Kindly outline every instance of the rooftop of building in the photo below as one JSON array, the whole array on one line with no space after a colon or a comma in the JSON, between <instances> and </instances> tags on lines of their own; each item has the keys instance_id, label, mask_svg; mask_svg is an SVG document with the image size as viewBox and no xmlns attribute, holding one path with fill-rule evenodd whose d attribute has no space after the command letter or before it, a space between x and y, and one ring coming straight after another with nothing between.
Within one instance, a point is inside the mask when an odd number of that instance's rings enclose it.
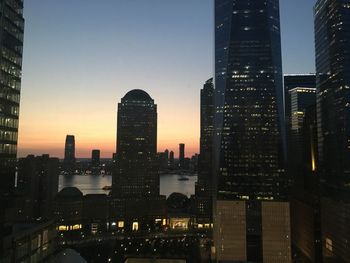
<instances>
[{"instance_id":1,"label":"rooftop of building","mask_svg":"<svg viewBox=\"0 0 350 263\"><path fill-rule=\"evenodd\" d=\"M123 98L124 100L137 101L153 101L153 100L149 94L143 90L137 89L136 89L129 91Z\"/></svg>"}]
</instances>

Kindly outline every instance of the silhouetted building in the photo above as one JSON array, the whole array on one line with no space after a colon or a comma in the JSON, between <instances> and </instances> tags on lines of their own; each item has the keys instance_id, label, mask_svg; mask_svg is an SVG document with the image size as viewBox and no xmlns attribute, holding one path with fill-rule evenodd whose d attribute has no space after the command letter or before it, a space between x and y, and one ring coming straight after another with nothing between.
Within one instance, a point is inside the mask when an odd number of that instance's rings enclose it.
<instances>
[{"instance_id":1,"label":"silhouetted building","mask_svg":"<svg viewBox=\"0 0 350 263\"><path fill-rule=\"evenodd\" d=\"M100 234L108 230L108 215L109 207L107 195L103 194L88 194L83 197L83 227L86 233L93 234Z\"/></svg>"},{"instance_id":2,"label":"silhouetted building","mask_svg":"<svg viewBox=\"0 0 350 263\"><path fill-rule=\"evenodd\" d=\"M167 170L169 165L168 164L168 159L167 155L168 156L166 152L161 152L157 153L158 166L161 171L165 171Z\"/></svg>"},{"instance_id":3,"label":"silhouetted building","mask_svg":"<svg viewBox=\"0 0 350 263\"><path fill-rule=\"evenodd\" d=\"M350 262L350 226L348 222L350 217L350 193L349 189L350 183L350 128L349 124L350 116L350 92L350 44L350 0L318 0L314 8L315 20L316 75L317 79L317 108L319 165L318 169L322 184L321 210L322 214L322 238L324 262Z\"/></svg>"},{"instance_id":4,"label":"silhouetted building","mask_svg":"<svg viewBox=\"0 0 350 263\"><path fill-rule=\"evenodd\" d=\"M215 0L215 122L214 144L216 179L216 186L214 214L214 242L217 262L246 261L253 262L291 262L290 218L284 169L285 139L281 53L279 10L279 0L266 1L262 0L251 1L241 0Z\"/></svg>"},{"instance_id":5,"label":"silhouetted building","mask_svg":"<svg viewBox=\"0 0 350 263\"><path fill-rule=\"evenodd\" d=\"M116 170L113 176L112 191L114 197L147 197L159 195L159 175L155 166L157 143L157 106L152 98L143 90L131 90L121 100L118 106L117 141L117 157Z\"/></svg>"},{"instance_id":6,"label":"silhouetted building","mask_svg":"<svg viewBox=\"0 0 350 263\"><path fill-rule=\"evenodd\" d=\"M194 212L197 216L197 220L201 223L210 223L212 220L212 202L213 174L213 147L214 125L214 91L213 78L207 80L201 92L200 108L200 153L198 161L198 180L195 187L194 208Z\"/></svg>"},{"instance_id":7,"label":"silhouetted building","mask_svg":"<svg viewBox=\"0 0 350 263\"><path fill-rule=\"evenodd\" d=\"M94 166L98 166L100 163L100 150L95 149L93 150L92 151L91 164Z\"/></svg>"},{"instance_id":8,"label":"silhouetted building","mask_svg":"<svg viewBox=\"0 0 350 263\"><path fill-rule=\"evenodd\" d=\"M5 220L5 209L13 205L13 193L15 186L15 171L17 148L18 126L22 68L23 35L24 31L23 4L23 0L16 0L10 1L0 0L0 11L1 15L0 24L0 62L1 70L0 81L1 85L0 90L0 181L0 234L0 259L2 256L2 238L11 232L11 227L7 227Z\"/></svg>"},{"instance_id":9,"label":"silhouetted building","mask_svg":"<svg viewBox=\"0 0 350 263\"><path fill-rule=\"evenodd\" d=\"M18 166L17 189L17 194L15 210L15 221L29 222L37 220L52 219L53 215L53 211L52 210L54 198L58 191L59 171L59 158L51 158L47 155L37 156L29 155L28 157L20 159Z\"/></svg>"},{"instance_id":10,"label":"silhouetted building","mask_svg":"<svg viewBox=\"0 0 350 263\"><path fill-rule=\"evenodd\" d=\"M170 169L174 169L175 166L174 153L173 151L170 151L169 156L169 165Z\"/></svg>"},{"instance_id":11,"label":"silhouetted building","mask_svg":"<svg viewBox=\"0 0 350 263\"><path fill-rule=\"evenodd\" d=\"M211 196L211 191L213 183L213 147L214 125L214 92L213 79L209 79L205 84L201 92L200 131L200 148L199 165L198 182L196 190L196 195L200 195Z\"/></svg>"},{"instance_id":12,"label":"silhouetted building","mask_svg":"<svg viewBox=\"0 0 350 263\"><path fill-rule=\"evenodd\" d=\"M181 143L180 145L179 143L179 167L180 169L184 169L185 167L185 144Z\"/></svg>"},{"instance_id":13,"label":"silhouetted building","mask_svg":"<svg viewBox=\"0 0 350 263\"><path fill-rule=\"evenodd\" d=\"M72 173L75 167L75 161L76 163L75 154L75 139L74 135L68 135L67 134L65 143L64 162L64 168L68 173Z\"/></svg>"},{"instance_id":14,"label":"silhouetted building","mask_svg":"<svg viewBox=\"0 0 350 263\"><path fill-rule=\"evenodd\" d=\"M57 225L58 231L62 231L64 232L68 231L73 232L78 232L82 230L83 226L83 195L81 191L77 188L73 187L64 188L56 195L54 205L54 210L55 220Z\"/></svg>"}]
</instances>

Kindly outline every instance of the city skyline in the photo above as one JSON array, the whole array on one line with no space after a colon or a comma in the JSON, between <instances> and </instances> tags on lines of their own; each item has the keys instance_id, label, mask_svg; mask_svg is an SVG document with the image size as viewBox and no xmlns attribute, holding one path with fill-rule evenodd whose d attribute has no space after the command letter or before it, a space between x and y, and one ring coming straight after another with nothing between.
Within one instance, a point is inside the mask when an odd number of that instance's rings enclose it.
<instances>
[{"instance_id":1,"label":"city skyline","mask_svg":"<svg viewBox=\"0 0 350 263\"><path fill-rule=\"evenodd\" d=\"M115 108L118 101L129 89L143 89L153 95L158 104L159 112L158 151L173 150L178 157L178 144L182 142L186 143L186 155L190 156L199 152L199 110L200 90L203 80L212 77L213 37L213 9L211 1L179 1L172 3L155 0L151 7L139 0L121 4L108 1L102 7L90 0L82 5L78 1L73 4L63 1L48 4L39 0L25 2L25 17L27 21L23 68L22 101L21 100L18 156L23 157L29 154L40 154L45 153L62 158L64 151L64 139L67 134L75 134L77 158L89 157L92 149L97 148L101 149L101 158L111 158L115 146L116 114ZM313 15L313 1L298 1L294 4L284 0L281 3L282 38L284 73L307 73L314 72ZM132 10L136 11L134 18L125 16ZM98 17L98 21L87 19L91 16ZM138 53L128 51L129 46ZM301 38L304 46L299 47ZM158 50L157 55L151 50ZM153 18L149 22L149 14Z\"/></svg>"}]
</instances>

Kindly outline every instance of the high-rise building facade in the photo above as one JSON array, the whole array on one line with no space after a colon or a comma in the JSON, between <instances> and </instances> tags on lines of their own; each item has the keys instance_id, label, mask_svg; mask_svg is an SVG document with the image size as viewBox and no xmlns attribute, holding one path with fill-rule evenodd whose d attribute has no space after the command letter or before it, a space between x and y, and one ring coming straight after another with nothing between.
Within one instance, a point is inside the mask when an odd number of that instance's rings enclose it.
<instances>
[{"instance_id":1,"label":"high-rise building facade","mask_svg":"<svg viewBox=\"0 0 350 263\"><path fill-rule=\"evenodd\" d=\"M200 153L198 161L198 180L195 186L195 197L193 198L194 204L194 212L197 218L197 222L207 224L212 222L212 204L213 174L213 147L214 125L214 89L213 80L212 78L206 81L206 82L201 90L200 103L201 107L200 114Z\"/></svg>"},{"instance_id":2,"label":"high-rise building facade","mask_svg":"<svg viewBox=\"0 0 350 263\"><path fill-rule=\"evenodd\" d=\"M299 74L297 75L287 75L284 77L285 91L285 106L287 134L288 161L287 172L291 180L291 217L292 247L293 255L296 261L320 262L322 257L321 248L321 231L319 193L319 179L316 175L317 161L317 129L316 106L316 79L315 74L309 74L305 75Z\"/></svg>"},{"instance_id":3,"label":"high-rise building facade","mask_svg":"<svg viewBox=\"0 0 350 263\"><path fill-rule=\"evenodd\" d=\"M317 89L317 111L318 133L319 173L321 180L321 206L323 257L324 262L350 262L350 226L348 222L350 215L350 128L350 32L350 0L318 0L314 9Z\"/></svg>"},{"instance_id":4,"label":"high-rise building facade","mask_svg":"<svg viewBox=\"0 0 350 263\"><path fill-rule=\"evenodd\" d=\"M0 199L8 198L13 190L15 185L15 160L17 152L18 123L19 115L20 93L21 86L22 66L23 37L24 31L23 4L23 0L0 0L0 51L1 49L0 58L1 71L0 76L0 176L1 180L0 185ZM4 207L2 203L0 207Z\"/></svg>"},{"instance_id":5,"label":"high-rise building facade","mask_svg":"<svg viewBox=\"0 0 350 263\"><path fill-rule=\"evenodd\" d=\"M100 150L96 149L94 149L93 151L92 149L91 160L91 164L94 166L98 166L100 163Z\"/></svg>"},{"instance_id":6,"label":"high-rise building facade","mask_svg":"<svg viewBox=\"0 0 350 263\"><path fill-rule=\"evenodd\" d=\"M75 157L75 136L73 135L67 135L66 138L65 144L64 161L67 164L74 164L76 160Z\"/></svg>"},{"instance_id":7,"label":"high-rise building facade","mask_svg":"<svg viewBox=\"0 0 350 263\"><path fill-rule=\"evenodd\" d=\"M23 0L0 0L0 64L1 68L0 77L0 234L0 258L3 258L3 238L7 236L12 230L10 225L5 219L6 209L13 206L13 195L15 187L15 169L17 149L18 126L22 69L22 60L24 27L23 6Z\"/></svg>"},{"instance_id":8,"label":"high-rise building facade","mask_svg":"<svg viewBox=\"0 0 350 263\"><path fill-rule=\"evenodd\" d=\"M180 169L184 169L185 167L185 144L181 143L179 145L179 165Z\"/></svg>"},{"instance_id":9,"label":"high-rise building facade","mask_svg":"<svg viewBox=\"0 0 350 263\"><path fill-rule=\"evenodd\" d=\"M217 262L235 261L250 262L291 262L289 201L287 203L285 178L283 167L285 155L283 95L279 12L279 0L257 0L253 1L241 0L215 0L215 104L214 147L216 178L216 185L214 208L214 242Z\"/></svg>"},{"instance_id":10,"label":"high-rise building facade","mask_svg":"<svg viewBox=\"0 0 350 263\"><path fill-rule=\"evenodd\" d=\"M144 90L131 90L121 100L118 106L117 141L117 156L116 169L113 176L112 191L113 195L117 197L150 197L159 195L159 175L156 167L157 139L157 106L152 98Z\"/></svg>"},{"instance_id":11,"label":"high-rise building facade","mask_svg":"<svg viewBox=\"0 0 350 263\"><path fill-rule=\"evenodd\" d=\"M170 151L169 156L169 167L170 169L174 169L175 166L174 153L173 151Z\"/></svg>"},{"instance_id":12,"label":"high-rise building facade","mask_svg":"<svg viewBox=\"0 0 350 263\"><path fill-rule=\"evenodd\" d=\"M76 166L75 149L75 136L73 135L66 135L65 145L64 154L63 167L64 171L68 174L73 174L75 171Z\"/></svg>"},{"instance_id":13,"label":"high-rise building facade","mask_svg":"<svg viewBox=\"0 0 350 263\"><path fill-rule=\"evenodd\" d=\"M196 195L202 194L211 196L211 190L213 183L213 147L214 125L214 91L213 78L207 80L201 92L201 98L200 103L201 107L200 116L200 148L199 165L198 182L196 191Z\"/></svg>"},{"instance_id":14,"label":"high-rise building facade","mask_svg":"<svg viewBox=\"0 0 350 263\"><path fill-rule=\"evenodd\" d=\"M16 216L15 220L21 222L29 222L39 220L50 220L53 216L53 211L52 209L55 196L58 192L59 170L59 158L52 158L48 155L36 156L30 155L25 158L20 158L18 166L17 191L18 199L16 202Z\"/></svg>"}]
</instances>

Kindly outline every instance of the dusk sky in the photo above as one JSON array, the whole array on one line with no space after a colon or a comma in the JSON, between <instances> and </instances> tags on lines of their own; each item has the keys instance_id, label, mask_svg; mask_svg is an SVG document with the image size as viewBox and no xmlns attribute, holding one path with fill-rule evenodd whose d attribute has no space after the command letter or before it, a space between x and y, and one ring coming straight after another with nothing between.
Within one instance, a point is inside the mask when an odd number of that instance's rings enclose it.
<instances>
[{"instance_id":1,"label":"dusk sky","mask_svg":"<svg viewBox=\"0 0 350 263\"><path fill-rule=\"evenodd\" d=\"M22 88L18 156L48 153L56 157L63 157L65 137L68 133L76 136L76 157L90 157L92 149L101 149L101 156L110 158L115 151L117 102L131 89L142 89L148 92L158 105L158 151L174 150L177 157L179 143L186 143L186 155L190 156L199 150L199 113L200 90L205 81L213 76L213 34L214 30L213 17L213 0L58 0L26 0L24 10L26 22L25 29ZM309 73L314 71L313 8L315 0L280 0L281 12L283 65L284 73Z\"/></svg>"}]
</instances>

